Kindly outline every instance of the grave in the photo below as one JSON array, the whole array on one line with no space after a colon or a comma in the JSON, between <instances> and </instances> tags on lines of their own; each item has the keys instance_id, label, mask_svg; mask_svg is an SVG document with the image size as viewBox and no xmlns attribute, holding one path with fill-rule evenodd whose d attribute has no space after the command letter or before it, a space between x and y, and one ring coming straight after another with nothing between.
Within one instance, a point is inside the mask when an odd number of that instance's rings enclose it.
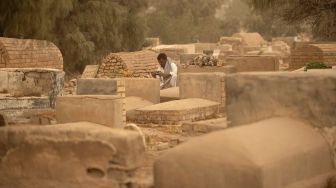
<instances>
[{"instance_id":1,"label":"grave","mask_svg":"<svg viewBox=\"0 0 336 188\"><path fill-rule=\"evenodd\" d=\"M331 155L329 146L323 136L313 129L310 125L295 119L287 118L274 118L247 125L224 130L194 139L165 153L155 162L154 173L155 188L187 187L198 188L210 187L213 188L221 188L225 187L236 188L324 188L329 178L336 174Z\"/></svg>"},{"instance_id":2,"label":"grave","mask_svg":"<svg viewBox=\"0 0 336 188\"><path fill-rule=\"evenodd\" d=\"M81 187L86 188L95 187L100 188L137 186L134 180L134 175L136 171L142 164L144 157L144 147L141 136L135 132L108 128L100 125L86 122L76 122L78 123L63 124L44 126L18 126L0 127L0 187L13 188L19 187L30 188L50 188L59 187L74 188Z\"/></svg>"},{"instance_id":3,"label":"grave","mask_svg":"<svg viewBox=\"0 0 336 188\"><path fill-rule=\"evenodd\" d=\"M247 55L241 56L233 55L225 58L225 62L224 65L229 65L234 66L237 72L256 72L279 71L279 57L274 55Z\"/></svg>"},{"instance_id":4,"label":"grave","mask_svg":"<svg viewBox=\"0 0 336 188\"><path fill-rule=\"evenodd\" d=\"M209 100L214 101L220 103L220 111L225 112L225 103L226 98L225 81L225 73L212 72L214 73L181 73L179 80L179 93L181 99L196 98L200 98Z\"/></svg>"},{"instance_id":5,"label":"grave","mask_svg":"<svg viewBox=\"0 0 336 188\"><path fill-rule=\"evenodd\" d=\"M123 128L126 124L126 114L125 107L124 98L116 95L76 95L74 96L63 96L57 97L56 106L56 117L57 123L69 123L82 121L86 121L103 125L112 128Z\"/></svg>"},{"instance_id":6,"label":"grave","mask_svg":"<svg viewBox=\"0 0 336 188\"><path fill-rule=\"evenodd\" d=\"M142 108L135 110L134 115L131 120L136 123L143 124L149 124L154 123L152 124L169 125L177 125L185 121L193 121L209 119L214 118L218 114L220 105L219 103L203 99L191 98L193 99L188 99L172 101L158 104Z\"/></svg>"},{"instance_id":7,"label":"grave","mask_svg":"<svg viewBox=\"0 0 336 188\"><path fill-rule=\"evenodd\" d=\"M307 63L312 62L317 62L324 63L330 66L332 66L336 65L336 43L325 43L323 44L306 44L298 45L292 52L290 58L290 62L289 66L290 70L294 70L299 69L305 66Z\"/></svg>"},{"instance_id":8,"label":"grave","mask_svg":"<svg viewBox=\"0 0 336 188\"><path fill-rule=\"evenodd\" d=\"M63 70L63 58L61 53L57 46L51 42L42 40L23 39L7 38L0 37L0 68L49 68Z\"/></svg>"},{"instance_id":9,"label":"grave","mask_svg":"<svg viewBox=\"0 0 336 188\"><path fill-rule=\"evenodd\" d=\"M139 97L149 101L156 104L160 102L160 82L158 79L150 78L127 78L105 79L100 79L79 79L77 85L77 94L80 95L119 95L125 97Z\"/></svg>"},{"instance_id":10,"label":"grave","mask_svg":"<svg viewBox=\"0 0 336 188\"><path fill-rule=\"evenodd\" d=\"M227 93L226 104L227 116L231 126L246 124L251 123L272 117L283 116L301 118L306 120L317 127L327 127L336 126L336 78L335 71L320 71L288 73L246 73L227 75L226 80L226 95Z\"/></svg>"},{"instance_id":11,"label":"grave","mask_svg":"<svg viewBox=\"0 0 336 188\"><path fill-rule=\"evenodd\" d=\"M64 72L59 70L53 69L27 68L4 68L0 70L0 110L7 118L9 124L14 124L18 123L22 124L29 123L31 116L37 116L46 113L50 114L50 113L55 107L56 97L62 94L64 81Z\"/></svg>"}]
</instances>

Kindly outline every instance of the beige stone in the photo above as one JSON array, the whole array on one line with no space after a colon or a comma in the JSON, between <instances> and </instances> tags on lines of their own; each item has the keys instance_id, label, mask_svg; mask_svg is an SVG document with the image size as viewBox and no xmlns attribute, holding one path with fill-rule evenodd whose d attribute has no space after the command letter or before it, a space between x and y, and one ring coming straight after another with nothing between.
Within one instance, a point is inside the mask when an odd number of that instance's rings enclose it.
<instances>
[{"instance_id":1,"label":"beige stone","mask_svg":"<svg viewBox=\"0 0 336 188\"><path fill-rule=\"evenodd\" d=\"M231 126L246 124L272 117L283 116L303 118L312 124L318 127L331 126L336 126L336 74L332 71L312 71L314 72L291 73L244 73L226 76L226 88L227 116Z\"/></svg>"},{"instance_id":2,"label":"beige stone","mask_svg":"<svg viewBox=\"0 0 336 188\"><path fill-rule=\"evenodd\" d=\"M225 89L225 73L212 72L214 73L182 73L179 79L180 99L194 98L200 98L215 101L221 104L221 111L224 112L225 110L225 96L226 98Z\"/></svg>"},{"instance_id":3,"label":"beige stone","mask_svg":"<svg viewBox=\"0 0 336 188\"><path fill-rule=\"evenodd\" d=\"M229 65L234 66L237 72L256 72L279 71L279 56L269 55L245 55L243 56L229 56L225 58L225 65Z\"/></svg>"},{"instance_id":4,"label":"beige stone","mask_svg":"<svg viewBox=\"0 0 336 188\"><path fill-rule=\"evenodd\" d=\"M108 127L115 128L121 128L125 126L126 116L126 112L124 108L124 103L123 98L119 96L99 95L78 95L76 96L67 96L57 97L56 106L56 119L58 123L66 123L82 121L86 121L103 125Z\"/></svg>"},{"instance_id":5,"label":"beige stone","mask_svg":"<svg viewBox=\"0 0 336 188\"><path fill-rule=\"evenodd\" d=\"M150 78L124 78L106 79L97 78L93 79L79 79L77 87L77 95L115 95L119 94L124 95L128 97L139 97L156 104L160 102L160 82L158 79Z\"/></svg>"},{"instance_id":6,"label":"beige stone","mask_svg":"<svg viewBox=\"0 0 336 188\"><path fill-rule=\"evenodd\" d=\"M64 79L64 72L59 70L54 69L32 68L6 68L0 70L0 78L4 78L0 83L1 84L0 89L6 93L12 96L18 97L22 97L27 96L27 97L34 96L38 97L43 96L48 96L52 101L54 97L61 94L63 89Z\"/></svg>"},{"instance_id":7,"label":"beige stone","mask_svg":"<svg viewBox=\"0 0 336 188\"><path fill-rule=\"evenodd\" d=\"M95 78L97 75L99 67L99 65L87 65L81 76L81 78Z\"/></svg>"},{"instance_id":8,"label":"beige stone","mask_svg":"<svg viewBox=\"0 0 336 188\"><path fill-rule=\"evenodd\" d=\"M193 99L188 99L172 101L158 104L142 108L135 110L134 117L130 120L137 123L144 124L149 124L151 123L165 125L175 125L179 124L184 121L192 121L208 119L214 118L218 114L220 105L219 103L203 99L191 98Z\"/></svg>"},{"instance_id":9,"label":"beige stone","mask_svg":"<svg viewBox=\"0 0 336 188\"><path fill-rule=\"evenodd\" d=\"M172 101L175 100L179 100L180 98L179 91L179 87L171 87L173 88L169 88L161 90L160 91L160 101L161 103L166 102Z\"/></svg>"},{"instance_id":10,"label":"beige stone","mask_svg":"<svg viewBox=\"0 0 336 188\"><path fill-rule=\"evenodd\" d=\"M77 123L47 126L42 127L38 126L27 126L23 127L17 126L0 128L0 187L7 188L12 188L16 187L25 188L48 188L59 187L76 188L83 187L87 188L92 187L102 188L113 187L117 188L136 183L133 181L134 171L142 165L144 154L144 148L141 136L135 132L107 128L96 124L84 122Z\"/></svg>"},{"instance_id":11,"label":"beige stone","mask_svg":"<svg viewBox=\"0 0 336 188\"><path fill-rule=\"evenodd\" d=\"M275 118L244 126L241 126L214 133L194 139L167 152L160 157L155 163L155 188L162 188L183 187L202 188L206 187L217 188L221 188L225 187L236 188L324 188L329 178L336 173L332 161L329 147L324 138L309 125L301 122L301 121L288 118Z\"/></svg>"}]
</instances>

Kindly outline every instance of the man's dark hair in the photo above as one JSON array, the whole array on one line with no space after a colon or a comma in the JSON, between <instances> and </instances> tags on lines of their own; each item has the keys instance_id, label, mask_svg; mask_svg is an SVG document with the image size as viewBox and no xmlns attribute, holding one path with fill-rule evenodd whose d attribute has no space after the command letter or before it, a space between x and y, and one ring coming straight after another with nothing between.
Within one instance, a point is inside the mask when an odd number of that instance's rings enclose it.
<instances>
[{"instance_id":1,"label":"man's dark hair","mask_svg":"<svg viewBox=\"0 0 336 188\"><path fill-rule=\"evenodd\" d=\"M167 55L164 53L160 53L157 58L157 60L167 60Z\"/></svg>"}]
</instances>

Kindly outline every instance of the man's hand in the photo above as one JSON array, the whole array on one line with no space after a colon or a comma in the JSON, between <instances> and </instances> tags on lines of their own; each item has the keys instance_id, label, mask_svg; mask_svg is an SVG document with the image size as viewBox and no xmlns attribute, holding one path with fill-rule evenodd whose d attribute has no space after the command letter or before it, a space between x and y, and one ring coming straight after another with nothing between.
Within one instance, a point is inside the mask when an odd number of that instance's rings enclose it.
<instances>
[{"instance_id":1,"label":"man's hand","mask_svg":"<svg viewBox=\"0 0 336 188\"><path fill-rule=\"evenodd\" d=\"M160 72L159 75L160 77L167 78L171 76L170 74L165 74L167 73Z\"/></svg>"}]
</instances>

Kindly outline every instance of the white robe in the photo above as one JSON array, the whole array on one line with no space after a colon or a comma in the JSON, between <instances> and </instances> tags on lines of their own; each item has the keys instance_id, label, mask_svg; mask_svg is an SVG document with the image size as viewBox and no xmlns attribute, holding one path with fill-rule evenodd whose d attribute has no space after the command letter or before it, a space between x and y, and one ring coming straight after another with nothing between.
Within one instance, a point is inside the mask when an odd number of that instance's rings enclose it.
<instances>
[{"instance_id":1,"label":"white robe","mask_svg":"<svg viewBox=\"0 0 336 188\"><path fill-rule=\"evenodd\" d=\"M162 72L166 74L170 74L172 76L168 78L163 79L165 78L160 77L160 88L163 89L171 87L176 87L177 85L177 66L172 59L168 58L168 59L164 68L163 68L160 66L159 65L158 71Z\"/></svg>"}]
</instances>

